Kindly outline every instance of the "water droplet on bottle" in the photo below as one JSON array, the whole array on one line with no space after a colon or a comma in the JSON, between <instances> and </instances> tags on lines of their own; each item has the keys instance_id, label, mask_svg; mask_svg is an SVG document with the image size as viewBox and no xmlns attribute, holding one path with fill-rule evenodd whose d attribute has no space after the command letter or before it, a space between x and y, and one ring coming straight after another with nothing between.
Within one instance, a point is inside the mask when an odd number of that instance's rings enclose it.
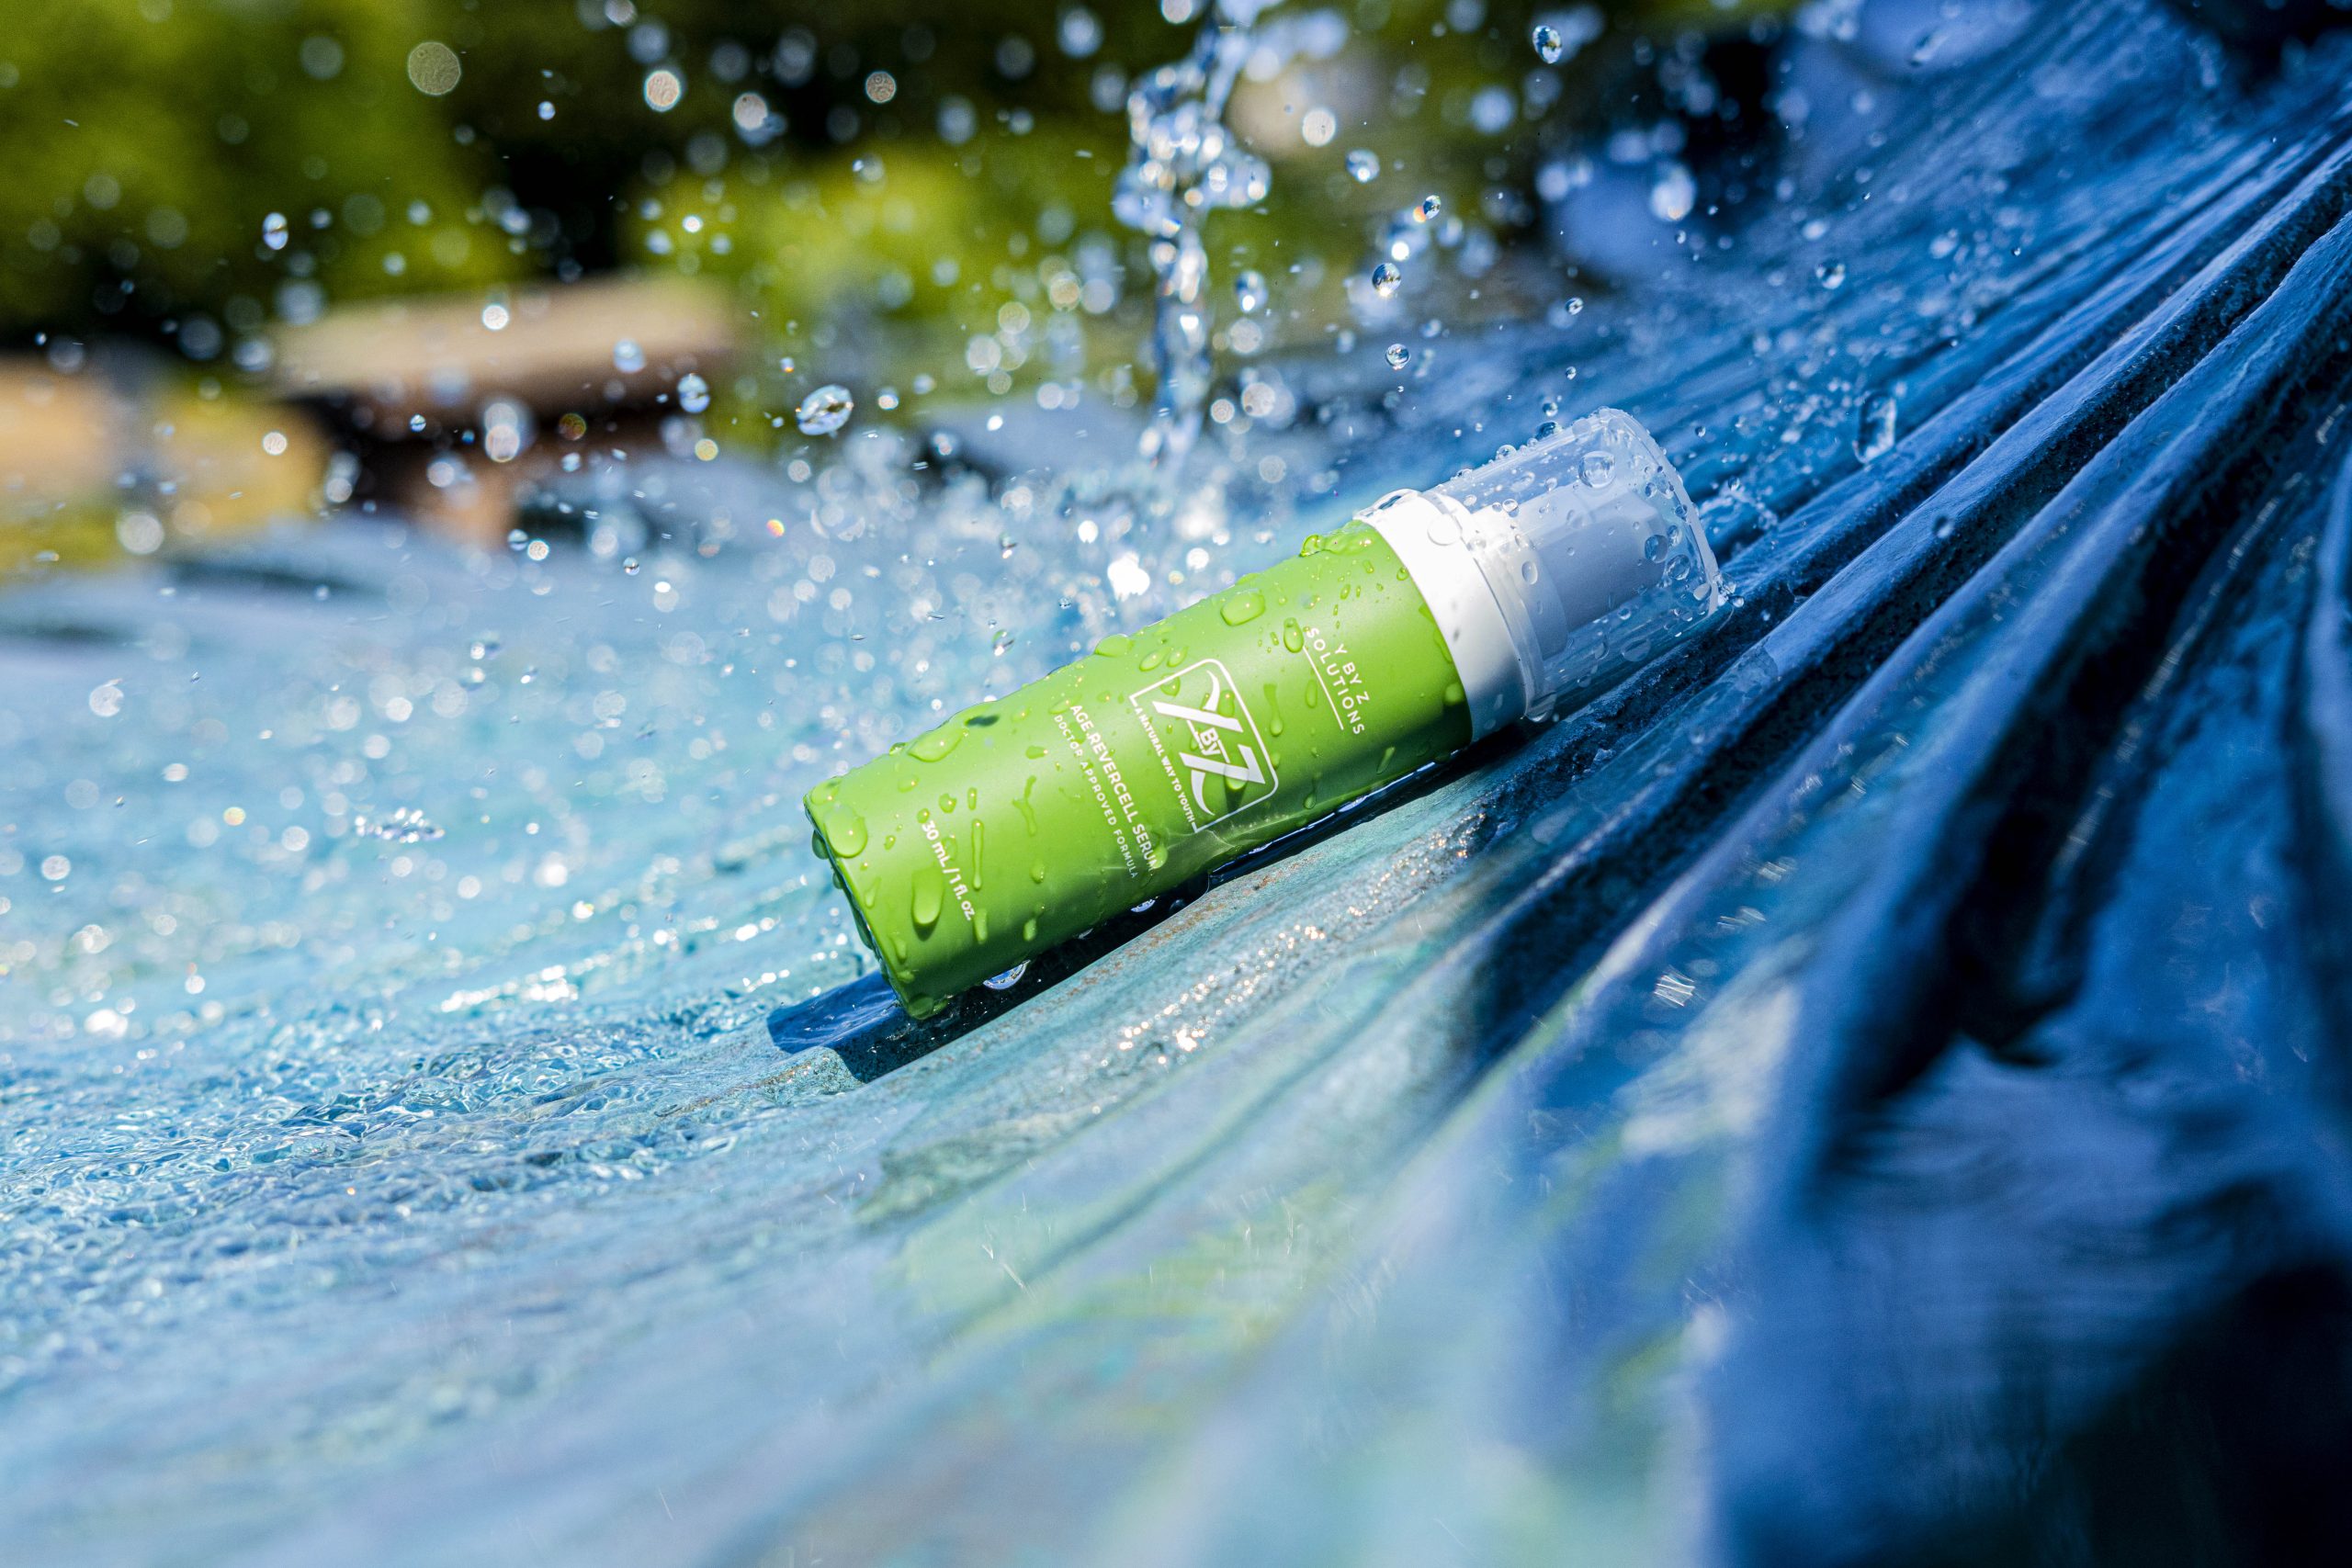
<instances>
[{"instance_id":1,"label":"water droplet on bottle","mask_svg":"<svg viewBox=\"0 0 2352 1568\"><path fill-rule=\"evenodd\" d=\"M1565 51L1564 40L1558 29L1551 25L1539 25L1532 31L1532 43L1540 58L1547 64L1558 63Z\"/></svg>"},{"instance_id":2,"label":"water droplet on bottle","mask_svg":"<svg viewBox=\"0 0 2352 1568\"><path fill-rule=\"evenodd\" d=\"M1866 465L1873 462L1892 449L1897 442L1898 400L1891 395L1882 394L1868 399L1860 409L1853 448L1857 459Z\"/></svg>"},{"instance_id":3,"label":"water droplet on bottle","mask_svg":"<svg viewBox=\"0 0 2352 1568\"><path fill-rule=\"evenodd\" d=\"M1255 590L1243 589L1228 595L1220 604L1220 616L1227 626L1239 626L1256 619L1262 613L1264 606L1262 595Z\"/></svg>"},{"instance_id":4,"label":"water droplet on bottle","mask_svg":"<svg viewBox=\"0 0 2352 1568\"><path fill-rule=\"evenodd\" d=\"M1380 172L1380 161L1377 155L1367 150L1357 149L1346 153L1345 167L1350 175L1359 184L1368 184L1376 179Z\"/></svg>"},{"instance_id":5,"label":"water droplet on bottle","mask_svg":"<svg viewBox=\"0 0 2352 1568\"><path fill-rule=\"evenodd\" d=\"M1393 344L1386 349L1385 356L1391 368L1403 369L1411 360L1411 352L1400 344Z\"/></svg>"},{"instance_id":6,"label":"water droplet on bottle","mask_svg":"<svg viewBox=\"0 0 2352 1568\"><path fill-rule=\"evenodd\" d=\"M1097 642L1093 649L1095 654L1108 658L1125 658L1132 649L1132 640L1125 633L1111 633Z\"/></svg>"},{"instance_id":7,"label":"water droplet on bottle","mask_svg":"<svg viewBox=\"0 0 2352 1568\"><path fill-rule=\"evenodd\" d=\"M1001 991L1008 989L1018 983L1024 976L1029 965L1025 960L982 982L986 987L992 990Z\"/></svg>"},{"instance_id":8,"label":"water droplet on bottle","mask_svg":"<svg viewBox=\"0 0 2352 1568\"><path fill-rule=\"evenodd\" d=\"M909 747L909 752L922 761L933 762L940 761L952 752L960 741L963 730L960 725L952 722L933 729L916 739Z\"/></svg>"},{"instance_id":9,"label":"water droplet on bottle","mask_svg":"<svg viewBox=\"0 0 2352 1568\"><path fill-rule=\"evenodd\" d=\"M927 936L936 925L944 906L945 886L944 875L934 865L923 865L917 868L912 876L910 913L917 934Z\"/></svg>"},{"instance_id":10,"label":"water droplet on bottle","mask_svg":"<svg viewBox=\"0 0 2352 1568\"><path fill-rule=\"evenodd\" d=\"M854 399L846 388L839 384L830 383L813 389L797 407L795 417L798 428L804 434L830 436L846 424L854 410Z\"/></svg>"},{"instance_id":11,"label":"water droplet on bottle","mask_svg":"<svg viewBox=\"0 0 2352 1568\"><path fill-rule=\"evenodd\" d=\"M1401 270L1391 262L1382 261L1372 270L1371 283L1375 294L1384 299L1395 296L1401 285Z\"/></svg>"},{"instance_id":12,"label":"water droplet on bottle","mask_svg":"<svg viewBox=\"0 0 2352 1568\"><path fill-rule=\"evenodd\" d=\"M867 828L862 817L854 809L835 803L825 813L824 832L835 853L842 857L854 857L862 852L867 842Z\"/></svg>"},{"instance_id":13,"label":"water droplet on bottle","mask_svg":"<svg viewBox=\"0 0 2352 1568\"><path fill-rule=\"evenodd\" d=\"M1287 650L1294 653L1301 652L1304 646L1304 634L1295 619L1285 617L1283 627L1283 642Z\"/></svg>"},{"instance_id":14,"label":"water droplet on bottle","mask_svg":"<svg viewBox=\"0 0 2352 1568\"><path fill-rule=\"evenodd\" d=\"M1614 479L1614 459L1607 451L1595 450L1585 453L1580 465L1580 476L1587 485L1596 489L1606 488Z\"/></svg>"}]
</instances>

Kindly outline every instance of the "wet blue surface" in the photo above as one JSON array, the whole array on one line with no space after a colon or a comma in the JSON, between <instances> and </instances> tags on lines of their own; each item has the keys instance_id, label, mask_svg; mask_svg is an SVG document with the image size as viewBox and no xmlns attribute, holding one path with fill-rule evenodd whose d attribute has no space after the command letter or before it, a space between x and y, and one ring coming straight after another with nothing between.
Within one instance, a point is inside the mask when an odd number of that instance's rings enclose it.
<instances>
[{"instance_id":1,"label":"wet blue surface","mask_svg":"<svg viewBox=\"0 0 2352 1568\"><path fill-rule=\"evenodd\" d=\"M2352 840L2352 504L2343 416L2352 343L2352 178L2341 39L2258 77L2157 11L2115 4L2028 18L2023 39L1914 86L1868 169L1794 158L1791 197L1717 249L1656 230L1625 289L1572 318L1456 329L1385 407L1372 345L1285 369L1308 408L1278 484L1208 445L1177 515L1125 511L1105 488L916 470L913 439L856 433L815 479L660 472L674 540L640 557L460 555L392 526L343 520L213 561L59 581L0 600L0 1535L23 1561L1320 1562L2289 1560L2302 1533L2338 1526L2352 1255L2342 1082ZM1530 434L1542 399L1625 405L1659 433L1702 500L1738 597L1712 632L1581 713L1466 760L926 1033L893 1021L807 851L798 792L983 690L1001 691L1271 557L1320 519ZM1111 564L1132 553L1152 583L1122 602Z\"/></svg>"}]
</instances>

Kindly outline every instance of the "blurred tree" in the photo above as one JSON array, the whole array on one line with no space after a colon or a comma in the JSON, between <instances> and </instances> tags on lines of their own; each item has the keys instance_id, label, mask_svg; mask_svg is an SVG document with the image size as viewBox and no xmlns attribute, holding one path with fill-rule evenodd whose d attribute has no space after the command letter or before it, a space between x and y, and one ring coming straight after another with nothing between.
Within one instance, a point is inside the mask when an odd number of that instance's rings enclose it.
<instances>
[{"instance_id":1,"label":"blurred tree","mask_svg":"<svg viewBox=\"0 0 2352 1568\"><path fill-rule=\"evenodd\" d=\"M209 358L271 315L310 314L322 299L481 282L526 269L484 200L497 168L489 147L452 135L447 109L412 85L406 62L443 7L427 0L14 0L0 48L0 140L11 160L0 197L0 333L171 329L192 357Z\"/></svg>"}]
</instances>

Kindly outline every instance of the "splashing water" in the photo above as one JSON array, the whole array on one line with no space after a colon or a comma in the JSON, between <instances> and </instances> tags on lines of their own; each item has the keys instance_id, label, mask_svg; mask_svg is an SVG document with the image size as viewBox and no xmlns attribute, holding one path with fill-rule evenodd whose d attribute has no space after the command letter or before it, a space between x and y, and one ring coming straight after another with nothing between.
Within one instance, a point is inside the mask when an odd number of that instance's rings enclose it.
<instances>
[{"instance_id":1,"label":"splashing water","mask_svg":"<svg viewBox=\"0 0 2352 1568\"><path fill-rule=\"evenodd\" d=\"M1142 439L1141 453L1152 462L1179 460L1198 436L1212 375L1204 291L1210 266L1201 231L1209 211L1254 205L1271 191L1271 174L1264 161L1242 148L1221 120L1234 83L1261 41L1252 30L1268 0L1216 0L1188 57L1146 74L1127 99L1132 150L1114 193L1114 212L1121 222L1148 237L1158 297L1149 348L1160 385L1151 424Z\"/></svg>"},{"instance_id":2,"label":"splashing water","mask_svg":"<svg viewBox=\"0 0 2352 1568\"><path fill-rule=\"evenodd\" d=\"M355 818L352 828L355 834L401 844L414 844L437 840L444 837L445 829L415 807L400 807L380 818L360 815Z\"/></svg>"}]
</instances>

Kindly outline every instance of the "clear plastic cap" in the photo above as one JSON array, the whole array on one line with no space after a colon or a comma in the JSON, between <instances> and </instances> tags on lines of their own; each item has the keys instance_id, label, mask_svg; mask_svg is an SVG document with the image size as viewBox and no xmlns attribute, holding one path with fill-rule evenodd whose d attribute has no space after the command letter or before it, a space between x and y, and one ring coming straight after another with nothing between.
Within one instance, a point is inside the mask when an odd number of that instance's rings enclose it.
<instances>
[{"instance_id":1,"label":"clear plastic cap","mask_svg":"<svg viewBox=\"0 0 2352 1568\"><path fill-rule=\"evenodd\" d=\"M1517 657L1528 715L1543 716L1566 698L1593 694L1699 625L1723 603L1720 570L1679 474L1643 426L1621 411L1605 408L1423 493L1453 521L1499 608Z\"/></svg>"}]
</instances>

